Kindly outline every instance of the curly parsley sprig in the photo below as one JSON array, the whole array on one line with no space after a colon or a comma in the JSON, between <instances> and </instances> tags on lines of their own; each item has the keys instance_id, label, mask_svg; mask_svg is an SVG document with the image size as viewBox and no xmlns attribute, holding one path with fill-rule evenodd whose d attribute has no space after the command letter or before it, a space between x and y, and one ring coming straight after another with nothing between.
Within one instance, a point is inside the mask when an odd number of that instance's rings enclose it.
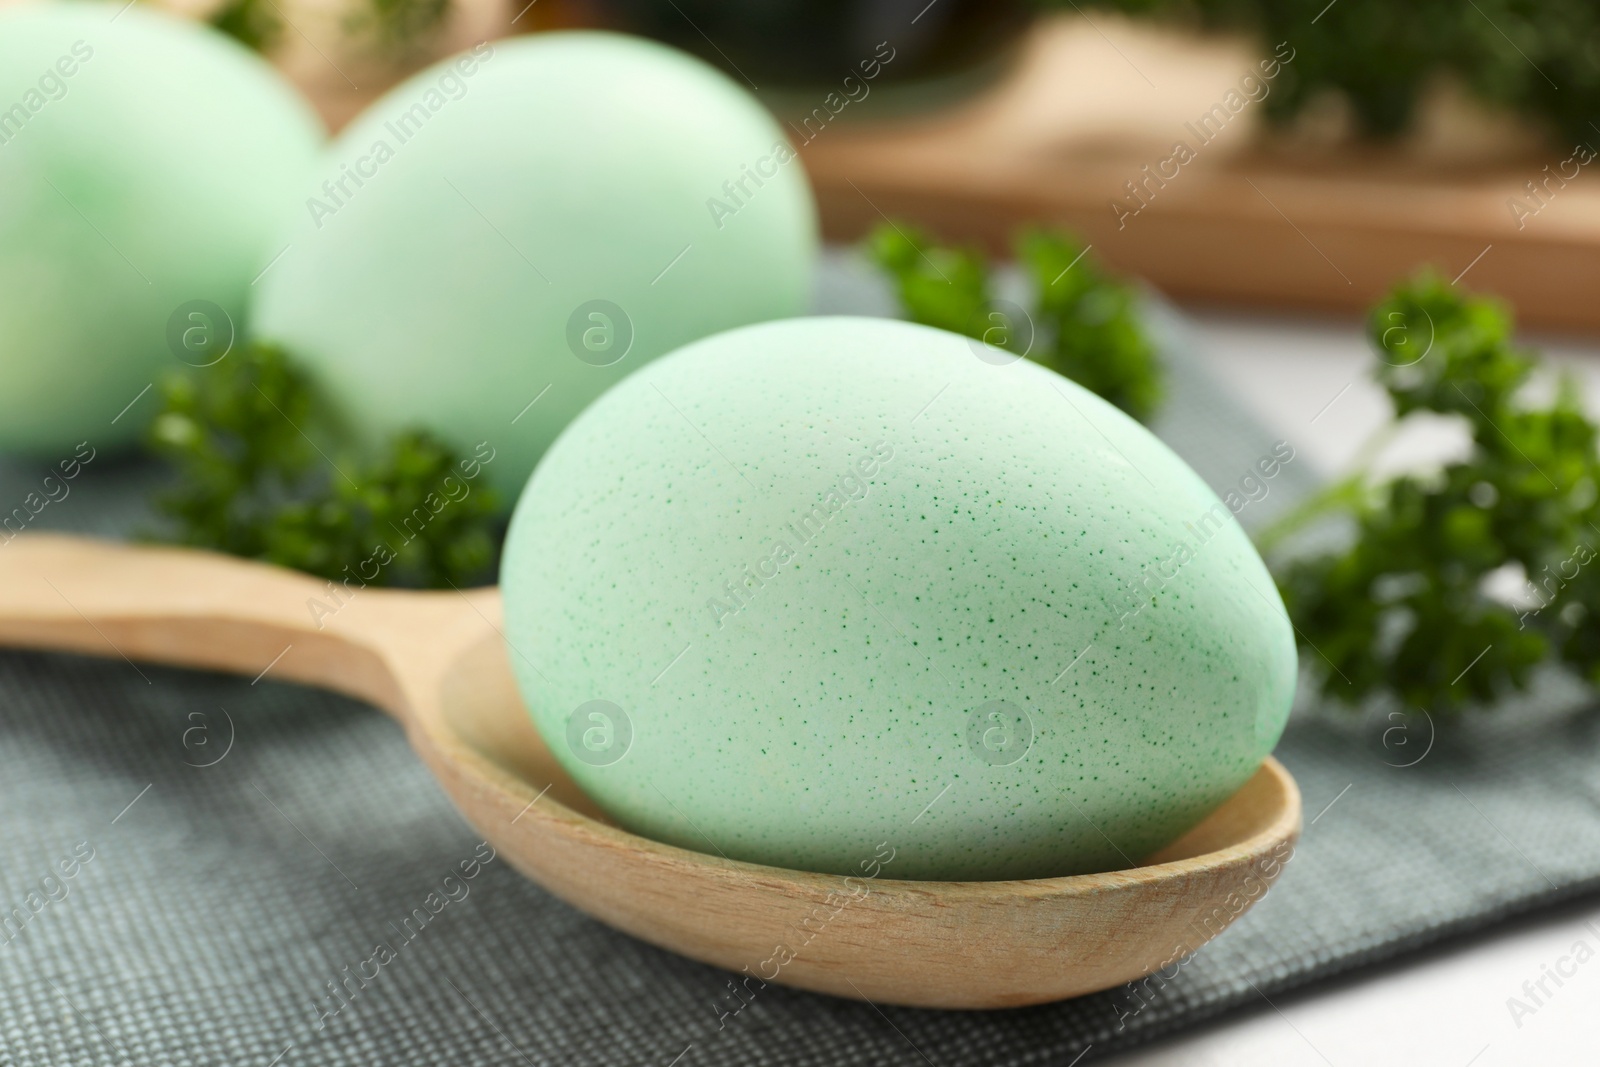
<instances>
[{"instance_id":1,"label":"curly parsley sprig","mask_svg":"<svg viewBox=\"0 0 1600 1067\"><path fill-rule=\"evenodd\" d=\"M163 409L151 427L146 443L175 466L176 484L157 499L157 508L172 521L177 542L282 565L334 580L354 579L362 584L437 587L473 584L491 576L499 545L497 494L478 477L494 453L460 457L425 432L399 434L376 460L334 459L344 440L335 414L279 347L252 343L197 373L174 377L163 384Z\"/></svg>"},{"instance_id":2,"label":"curly parsley sprig","mask_svg":"<svg viewBox=\"0 0 1600 1067\"><path fill-rule=\"evenodd\" d=\"M1040 230L1025 233L1016 244L1017 258L1032 282L1035 307L1016 322L1016 311L997 302L990 291L987 262L979 251L940 244L914 228L890 222L869 235L865 246L869 257L891 277L904 311L913 321L968 335L1014 351L1025 349L1027 356L1088 388L1141 421L1148 421L1159 405L1163 390L1162 375L1152 342L1140 316L1136 289L1106 271L1079 241L1065 234Z\"/></svg>"},{"instance_id":3,"label":"curly parsley sprig","mask_svg":"<svg viewBox=\"0 0 1600 1067\"><path fill-rule=\"evenodd\" d=\"M1436 471L1402 475L1374 485L1363 471L1332 485L1262 534L1261 545L1273 560L1286 605L1301 635L1305 660L1321 668L1322 692L1350 705L1381 696L1438 713L1486 704L1527 685L1532 669L1547 660L1562 662L1594 684L1600 684L1600 640L1592 615L1600 590L1600 521L1597 428L1581 407L1576 385L1564 376L1547 404L1529 402L1526 387L1537 363L1511 341L1511 315L1493 300L1465 295L1435 275L1425 274L1399 288L1370 312L1368 334L1379 360L1374 375L1393 400L1397 421L1427 412L1463 421L1472 441L1469 455ZM1294 534L1330 514L1344 517L1352 534L1342 548L1307 554L1276 552ZM1520 595L1506 595L1507 577L1521 583Z\"/></svg>"}]
</instances>

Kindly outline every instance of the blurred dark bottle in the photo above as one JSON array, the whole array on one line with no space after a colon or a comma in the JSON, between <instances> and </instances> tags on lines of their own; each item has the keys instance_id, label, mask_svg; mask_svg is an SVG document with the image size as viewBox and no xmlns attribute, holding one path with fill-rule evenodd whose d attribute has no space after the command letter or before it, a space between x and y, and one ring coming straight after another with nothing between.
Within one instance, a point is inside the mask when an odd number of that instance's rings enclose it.
<instances>
[{"instance_id":1,"label":"blurred dark bottle","mask_svg":"<svg viewBox=\"0 0 1600 1067\"><path fill-rule=\"evenodd\" d=\"M999 64L1032 20L1035 5L1022 0L615 0L568 1L564 6L581 21L653 37L692 53L765 91L785 92L835 84L845 75L854 74L886 44L895 59L882 66L879 83L965 80Z\"/></svg>"}]
</instances>

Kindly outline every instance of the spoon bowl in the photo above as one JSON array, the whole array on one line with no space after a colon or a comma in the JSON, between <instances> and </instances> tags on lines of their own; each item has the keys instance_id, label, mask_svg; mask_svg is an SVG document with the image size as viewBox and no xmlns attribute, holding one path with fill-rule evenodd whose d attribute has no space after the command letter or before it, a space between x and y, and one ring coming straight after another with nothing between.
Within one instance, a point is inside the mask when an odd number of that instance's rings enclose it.
<instances>
[{"instance_id":1,"label":"spoon bowl","mask_svg":"<svg viewBox=\"0 0 1600 1067\"><path fill-rule=\"evenodd\" d=\"M368 701L392 715L460 812L512 866L563 900L621 931L692 958L739 972L751 993L768 982L883 1003L939 1008L1000 1008L1048 1002L1105 989L1139 978L1194 951L1260 899L1292 854L1301 819L1299 791L1284 768L1269 757L1246 785L1185 835L1133 869L1104 873L1024 880L938 882L849 877L768 867L695 852L632 835L609 820L565 773L533 727L515 687L501 634L499 591L410 592L339 586L278 568L193 550L132 546L64 536L24 534L0 552L0 643L273 677L325 687Z\"/></svg>"}]
</instances>

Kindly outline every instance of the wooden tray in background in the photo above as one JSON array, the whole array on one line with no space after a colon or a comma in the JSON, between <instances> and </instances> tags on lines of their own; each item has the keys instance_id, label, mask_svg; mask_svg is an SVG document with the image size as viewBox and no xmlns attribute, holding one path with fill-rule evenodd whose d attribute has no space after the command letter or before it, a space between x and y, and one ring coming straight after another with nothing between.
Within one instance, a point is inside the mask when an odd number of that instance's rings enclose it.
<instances>
[{"instance_id":1,"label":"wooden tray in background","mask_svg":"<svg viewBox=\"0 0 1600 1067\"><path fill-rule=\"evenodd\" d=\"M1134 205L1123 184L1171 153L1175 140L1201 143L1187 127L1257 67L1259 53L1236 42L1202 41L1097 15L1041 21L1012 70L986 93L955 110L920 118L873 121L870 95L812 134L801 152L814 181L828 237L852 241L886 216L916 220L943 236L1003 248L1016 228L1036 220L1062 223L1081 233L1105 260L1181 298L1339 310L1363 309L1399 278L1428 262L1475 290L1494 292L1514 305L1523 323L1588 331L1600 328L1600 187L1600 159L1586 166L1519 227L1507 201L1514 196L1537 208L1524 186L1573 155L1573 147L1548 144L1507 120L1478 117L1462 106L1430 108L1418 134L1402 145L1380 148L1299 135L1299 145L1261 135L1259 103L1249 103L1120 229L1111 201Z\"/></svg>"},{"instance_id":2,"label":"wooden tray in background","mask_svg":"<svg viewBox=\"0 0 1600 1067\"><path fill-rule=\"evenodd\" d=\"M1379 147L1298 131L1294 138L1263 135L1260 103L1249 103L1132 217L1119 226L1112 199L1133 205L1124 184L1171 154L1176 139L1200 145L1189 126L1258 68L1263 50L1228 39L1202 39L1101 13L1042 18L1005 76L964 105L908 116L889 89L876 90L821 126L790 116L790 132L813 179L827 237L853 241L887 216L921 222L946 239L971 240L1002 252L1017 229L1036 221L1063 224L1082 234L1104 260L1179 297L1247 305L1359 311L1423 263L1512 303L1524 324L1600 332L1600 191L1598 158L1519 226L1507 202L1514 196L1537 208L1524 186L1573 157L1573 146L1548 143L1513 118L1492 119L1448 100L1425 111L1420 131L1402 145ZM367 65L342 49L340 19L350 0L279 0L295 28L274 58L335 130L406 72ZM455 15L418 64L486 38L575 24L577 6L557 0L454 0ZM148 0L192 15L216 0Z\"/></svg>"}]
</instances>

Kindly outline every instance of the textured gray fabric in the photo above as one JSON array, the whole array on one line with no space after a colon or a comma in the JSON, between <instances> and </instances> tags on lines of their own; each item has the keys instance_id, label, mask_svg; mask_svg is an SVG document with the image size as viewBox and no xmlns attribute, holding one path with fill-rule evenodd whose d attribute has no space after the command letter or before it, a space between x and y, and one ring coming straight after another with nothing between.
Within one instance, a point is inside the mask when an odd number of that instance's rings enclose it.
<instances>
[{"instance_id":1,"label":"textured gray fabric","mask_svg":"<svg viewBox=\"0 0 1600 1067\"><path fill-rule=\"evenodd\" d=\"M0 1064L36 1067L59 1064L681 1064L1066 1064L1091 1043L1093 1056L1455 933L1598 887L1600 866L1600 724L1558 680L1480 724L1433 733L1425 716L1354 723L1302 708L1278 751L1305 791L1308 830L1282 880L1251 913L1163 980L1051 1006L994 1013L949 1013L876 1007L769 987L719 1031L728 976L612 932L524 881L498 859L473 867L479 844L385 717L352 701L288 685L51 654L0 652L0 923L20 906L22 921L0 929ZM1219 489L1236 482L1272 442L1188 356L1178 320L1164 316L1174 390L1159 431ZM38 525L112 533L135 525L152 470L103 457L89 464L68 499L44 509ZM836 263L824 280L823 307L876 311L883 297ZM328 984L344 981L383 942L396 953L338 1012ZM1243 517L1252 522L1305 488L1310 473L1292 463ZM0 503L22 498L42 472L0 463ZM439 912L407 943L397 927L433 894Z\"/></svg>"}]
</instances>

